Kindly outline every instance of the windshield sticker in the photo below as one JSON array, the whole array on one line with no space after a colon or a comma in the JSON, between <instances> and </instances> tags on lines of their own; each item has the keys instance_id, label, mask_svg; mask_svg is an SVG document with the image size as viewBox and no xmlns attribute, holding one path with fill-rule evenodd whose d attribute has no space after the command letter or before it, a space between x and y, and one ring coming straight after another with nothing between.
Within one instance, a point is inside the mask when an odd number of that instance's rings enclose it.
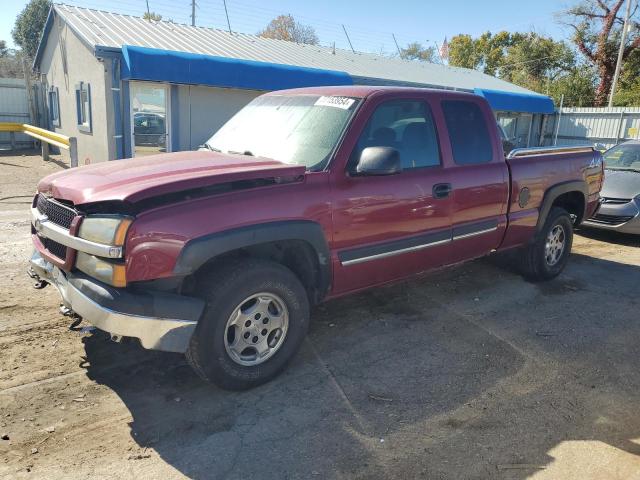
<instances>
[{"instance_id":1,"label":"windshield sticker","mask_svg":"<svg viewBox=\"0 0 640 480\"><path fill-rule=\"evenodd\" d=\"M333 107L342 109L346 110L350 108L354 104L355 100L351 98L346 97L330 96L322 96L315 102L314 106L318 106Z\"/></svg>"}]
</instances>

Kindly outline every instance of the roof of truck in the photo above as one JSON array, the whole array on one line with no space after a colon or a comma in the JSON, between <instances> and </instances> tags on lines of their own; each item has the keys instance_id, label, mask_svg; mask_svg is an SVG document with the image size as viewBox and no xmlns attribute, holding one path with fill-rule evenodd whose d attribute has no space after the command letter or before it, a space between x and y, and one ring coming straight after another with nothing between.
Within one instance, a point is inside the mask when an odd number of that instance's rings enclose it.
<instances>
[{"instance_id":1,"label":"roof of truck","mask_svg":"<svg viewBox=\"0 0 640 480\"><path fill-rule=\"evenodd\" d=\"M276 91L268 93L267 95L298 94L329 95L336 95L360 98L366 97L376 92L405 92L409 93L414 92L431 92L435 94L443 94L443 89L413 87L393 86L346 85L348 86L331 86L309 87L296 88ZM473 95L469 92L459 91L448 91L447 93L464 96L469 95Z\"/></svg>"}]
</instances>

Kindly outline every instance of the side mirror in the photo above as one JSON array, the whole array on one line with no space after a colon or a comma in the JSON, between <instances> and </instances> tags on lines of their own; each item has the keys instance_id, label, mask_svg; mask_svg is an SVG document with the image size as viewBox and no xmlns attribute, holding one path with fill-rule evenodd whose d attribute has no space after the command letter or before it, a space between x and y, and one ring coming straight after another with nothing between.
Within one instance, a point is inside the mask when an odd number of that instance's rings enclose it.
<instances>
[{"instance_id":1,"label":"side mirror","mask_svg":"<svg viewBox=\"0 0 640 480\"><path fill-rule=\"evenodd\" d=\"M355 171L356 175L369 176L374 176L391 175L400 173L402 169L399 152L395 149L390 147L367 147L361 153Z\"/></svg>"},{"instance_id":2,"label":"side mirror","mask_svg":"<svg viewBox=\"0 0 640 480\"><path fill-rule=\"evenodd\" d=\"M607 148L604 144L600 143L595 143L594 146L595 149L601 152L603 152L607 150Z\"/></svg>"}]
</instances>

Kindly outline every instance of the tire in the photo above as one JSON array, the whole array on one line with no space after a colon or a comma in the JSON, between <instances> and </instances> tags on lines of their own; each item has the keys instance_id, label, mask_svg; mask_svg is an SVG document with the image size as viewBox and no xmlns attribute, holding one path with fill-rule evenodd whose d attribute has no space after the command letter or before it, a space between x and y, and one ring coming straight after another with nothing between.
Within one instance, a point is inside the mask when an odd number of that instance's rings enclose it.
<instances>
[{"instance_id":1,"label":"tire","mask_svg":"<svg viewBox=\"0 0 640 480\"><path fill-rule=\"evenodd\" d=\"M265 383L277 376L287 365L301 345L309 327L309 304L306 292L298 278L287 268L277 263L260 259L245 259L226 262L215 269L200 286L199 290L206 303L206 307L193 335L186 353L187 360L198 375L205 380L227 390L245 390ZM268 348L268 352L260 356L257 348ZM270 327L269 333L263 333ZM273 325L280 325L279 329Z\"/></svg>"},{"instance_id":2,"label":"tire","mask_svg":"<svg viewBox=\"0 0 640 480\"><path fill-rule=\"evenodd\" d=\"M562 272L570 255L573 238L573 223L568 211L558 207L552 207L542 228L537 234L533 242L526 247L522 256L522 268L525 278L531 281L543 281L553 279ZM555 240L557 233L561 233L561 240Z\"/></svg>"}]
</instances>

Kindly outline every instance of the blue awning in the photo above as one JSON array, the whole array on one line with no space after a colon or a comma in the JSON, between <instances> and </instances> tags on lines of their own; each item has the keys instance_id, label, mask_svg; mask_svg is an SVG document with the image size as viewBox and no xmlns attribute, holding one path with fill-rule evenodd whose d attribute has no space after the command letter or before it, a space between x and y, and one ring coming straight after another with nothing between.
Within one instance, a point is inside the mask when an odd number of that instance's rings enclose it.
<instances>
[{"instance_id":1,"label":"blue awning","mask_svg":"<svg viewBox=\"0 0 640 480\"><path fill-rule=\"evenodd\" d=\"M494 111L508 111L547 114L554 113L555 109L552 99L547 96L535 94L517 93L475 88L474 93L484 97L488 102Z\"/></svg>"},{"instance_id":2,"label":"blue awning","mask_svg":"<svg viewBox=\"0 0 640 480\"><path fill-rule=\"evenodd\" d=\"M181 84L201 85L256 90L275 90L311 86L352 85L354 80L345 72L229 58L125 45L122 49L123 61L120 77L124 80L141 80L167 82Z\"/></svg>"}]
</instances>

